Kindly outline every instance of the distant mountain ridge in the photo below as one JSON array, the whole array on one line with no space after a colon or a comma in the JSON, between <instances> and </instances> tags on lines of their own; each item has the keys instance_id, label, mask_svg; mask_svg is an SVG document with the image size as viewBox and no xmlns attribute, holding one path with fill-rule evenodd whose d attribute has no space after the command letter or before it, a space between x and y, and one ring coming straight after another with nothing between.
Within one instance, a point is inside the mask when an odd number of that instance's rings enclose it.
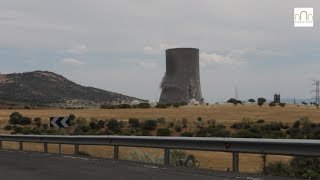
<instances>
[{"instance_id":1,"label":"distant mountain ridge","mask_svg":"<svg viewBox=\"0 0 320 180\"><path fill-rule=\"evenodd\" d=\"M117 93L95 88L91 87L86 87L75 83L58 74L47 71L35 71L33 72L7 74L0 74L0 103L21 104L35 106L64 107L98 107L103 104L111 104L116 102L129 103L135 100L143 101L143 100L129 96L124 95Z\"/></svg>"}]
</instances>

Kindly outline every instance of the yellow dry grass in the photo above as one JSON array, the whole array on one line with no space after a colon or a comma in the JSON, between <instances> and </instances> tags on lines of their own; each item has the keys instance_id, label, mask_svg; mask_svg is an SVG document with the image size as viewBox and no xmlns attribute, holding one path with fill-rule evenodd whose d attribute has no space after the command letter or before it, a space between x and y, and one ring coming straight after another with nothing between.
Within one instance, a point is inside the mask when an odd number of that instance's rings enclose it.
<instances>
[{"instance_id":1,"label":"yellow dry grass","mask_svg":"<svg viewBox=\"0 0 320 180\"><path fill-rule=\"evenodd\" d=\"M189 106L177 108L155 109L156 108L148 109L75 109L77 110L69 109L59 109L17 110L25 116L34 118L35 117L40 117L43 119L48 121L49 117L56 116L66 116L70 114L74 114L78 117L89 118L94 117L98 119L102 119L115 118L125 120L134 117L144 120L145 119L164 117L171 120L176 120L186 118L189 120L195 120L199 117L201 117L205 120L211 119L215 119L219 122L229 125L240 120L245 117L255 120L261 118L267 121L273 121L292 122L301 117L307 116L315 122L320 122L320 110L310 106L309 107L305 106L288 105L283 108L278 106L274 107L264 106L260 108L259 106L247 104L248 105L239 105L235 106L231 105L221 105L199 106ZM7 110L0 110L0 124L6 124L11 113L16 110L9 109Z\"/></svg>"},{"instance_id":2,"label":"yellow dry grass","mask_svg":"<svg viewBox=\"0 0 320 180\"><path fill-rule=\"evenodd\" d=\"M279 121L291 123L302 117L307 116L314 122L320 123L320 111L314 107L288 105L284 108L280 107L273 107L265 106L261 107L254 105L240 105L236 106L230 105L212 105L208 106L197 106L162 109L86 109L74 110L56 109L34 110L17 110L19 112L28 117L40 117L45 121L49 122L49 117L56 116L67 116L74 113L76 117L104 119L115 118L123 120L134 117L142 120L163 117L173 121L185 118L191 123L201 116L204 120L215 119L218 123L222 123L228 126L239 121L243 118L249 118L254 121L258 119L263 119L267 121ZM220 170L232 169L232 155L229 153L201 151L187 151L195 156L200 162L201 168L206 168ZM245 172L253 172L258 171L261 160L258 155L250 154L240 154L240 171ZM113 153L112 147L98 146L80 146L80 151L84 151L99 157L112 157ZM135 149L158 155L163 155L163 150L159 149L142 148L124 147L120 147L120 158L125 158L128 153ZM11 113L16 110L11 110L0 110L0 124L2 128L6 124ZM43 144L25 143L24 148L31 151L43 151ZM292 158L285 156L269 156L269 162L277 160L287 162ZM67 154L72 154L75 147L68 145L62 145L62 151ZM3 146L8 149L18 149L18 143L5 142ZM58 152L58 145L49 145L49 152L55 153ZM10 133L7 131L1 130L0 133Z\"/></svg>"}]
</instances>

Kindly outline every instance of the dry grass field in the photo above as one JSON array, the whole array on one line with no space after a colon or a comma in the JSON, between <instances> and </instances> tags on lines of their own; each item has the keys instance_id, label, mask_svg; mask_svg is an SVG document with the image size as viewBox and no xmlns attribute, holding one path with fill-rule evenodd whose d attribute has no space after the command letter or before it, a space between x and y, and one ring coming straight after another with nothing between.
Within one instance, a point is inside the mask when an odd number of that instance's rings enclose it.
<instances>
[{"instance_id":1,"label":"dry grass field","mask_svg":"<svg viewBox=\"0 0 320 180\"><path fill-rule=\"evenodd\" d=\"M49 117L56 116L67 116L74 113L76 117L81 117L89 119L92 117L99 119L103 119L116 118L122 120L126 120L129 118L138 118L142 120L163 117L173 121L185 118L191 123L201 116L204 120L214 119L219 123L226 125L227 127L236 122L240 122L242 118L249 118L254 121L258 119L263 119L266 121L280 121L288 123L291 123L302 117L307 116L314 122L320 123L320 111L314 107L288 105L285 107L272 107L266 106L260 107L256 105L247 104L235 106L231 105L221 105L197 106L162 109L90 109L68 110L64 109L28 110L0 110L0 123L1 127L7 124L8 118L12 112L17 111L28 117L41 117L45 121L49 122ZM195 155L200 162L200 167L221 170L232 169L232 157L230 153L195 151L188 151ZM259 170L260 159L259 155L245 154L240 154L240 171L245 172L255 172ZM95 156L104 157L112 157L113 150L111 147L97 146L80 146L80 151L85 151ZM125 158L129 152L135 149L162 156L163 151L159 149L120 147L120 158ZM39 144L26 143L25 149L32 151L42 151L43 146ZM289 161L291 157L281 156L269 156L269 162L277 160ZM63 153L72 153L74 149L73 146L63 145ZM15 149L18 147L16 143L9 143L4 143L4 148ZM57 152L57 145L49 145L49 152ZM9 132L1 130L1 133L7 133Z\"/></svg>"}]
</instances>

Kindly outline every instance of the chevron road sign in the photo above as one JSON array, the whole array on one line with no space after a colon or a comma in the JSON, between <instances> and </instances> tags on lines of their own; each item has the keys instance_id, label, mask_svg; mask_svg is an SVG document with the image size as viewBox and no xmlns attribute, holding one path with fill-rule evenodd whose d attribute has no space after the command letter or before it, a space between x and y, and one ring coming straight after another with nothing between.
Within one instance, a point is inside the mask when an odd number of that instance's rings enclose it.
<instances>
[{"instance_id":1,"label":"chevron road sign","mask_svg":"<svg viewBox=\"0 0 320 180\"><path fill-rule=\"evenodd\" d=\"M50 127L63 128L65 128L70 127L71 123L70 122L70 117L50 117Z\"/></svg>"}]
</instances>

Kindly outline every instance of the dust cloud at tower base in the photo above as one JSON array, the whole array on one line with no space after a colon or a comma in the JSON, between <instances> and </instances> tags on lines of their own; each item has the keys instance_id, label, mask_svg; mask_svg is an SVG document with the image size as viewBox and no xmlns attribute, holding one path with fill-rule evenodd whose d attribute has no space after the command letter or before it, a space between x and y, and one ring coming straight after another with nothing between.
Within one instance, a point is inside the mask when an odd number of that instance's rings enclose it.
<instances>
[{"instance_id":1,"label":"dust cloud at tower base","mask_svg":"<svg viewBox=\"0 0 320 180\"><path fill-rule=\"evenodd\" d=\"M159 104L171 104L182 103L187 104L193 99L200 103L204 103L203 102L200 83L199 60L199 49L191 48L177 48L166 50L166 72L161 83L161 87L162 91L160 97Z\"/></svg>"}]
</instances>

